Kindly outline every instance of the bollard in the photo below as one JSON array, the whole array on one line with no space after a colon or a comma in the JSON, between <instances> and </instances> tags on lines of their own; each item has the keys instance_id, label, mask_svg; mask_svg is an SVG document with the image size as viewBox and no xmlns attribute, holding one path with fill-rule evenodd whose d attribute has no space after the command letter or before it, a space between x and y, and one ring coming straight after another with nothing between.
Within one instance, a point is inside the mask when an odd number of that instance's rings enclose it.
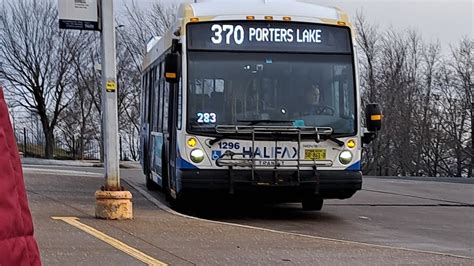
<instances>
[{"instance_id":1,"label":"bollard","mask_svg":"<svg viewBox=\"0 0 474 266\"><path fill-rule=\"evenodd\" d=\"M96 191L95 195L96 197L96 205L95 212L96 218L102 219L113 220L126 220L133 219L132 198L132 194L128 191Z\"/></svg>"}]
</instances>

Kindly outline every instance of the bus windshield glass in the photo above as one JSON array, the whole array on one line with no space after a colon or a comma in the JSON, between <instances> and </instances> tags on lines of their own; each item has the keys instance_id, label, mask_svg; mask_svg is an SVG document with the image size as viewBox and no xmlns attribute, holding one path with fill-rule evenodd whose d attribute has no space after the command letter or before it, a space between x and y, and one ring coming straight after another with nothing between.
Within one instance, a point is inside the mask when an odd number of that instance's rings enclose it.
<instances>
[{"instance_id":1,"label":"bus windshield glass","mask_svg":"<svg viewBox=\"0 0 474 266\"><path fill-rule=\"evenodd\" d=\"M353 59L351 54L305 53L279 53L212 51L188 51L187 122L188 130L197 133L213 133L217 125L247 125L253 121L291 121L295 126L326 127L331 127L335 134L348 135L356 134L356 106L354 80Z\"/></svg>"}]
</instances>

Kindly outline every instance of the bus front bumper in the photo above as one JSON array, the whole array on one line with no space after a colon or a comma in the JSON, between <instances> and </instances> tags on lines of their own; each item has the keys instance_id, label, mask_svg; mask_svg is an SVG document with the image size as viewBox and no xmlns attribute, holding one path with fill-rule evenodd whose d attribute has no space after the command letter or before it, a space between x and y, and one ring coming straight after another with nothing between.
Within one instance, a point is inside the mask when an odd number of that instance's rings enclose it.
<instances>
[{"instance_id":1,"label":"bus front bumper","mask_svg":"<svg viewBox=\"0 0 474 266\"><path fill-rule=\"evenodd\" d=\"M299 171L299 178L297 171L287 171L255 170L252 178L252 170L196 170L178 170L178 183L179 193L210 191L230 193L231 194L244 194L255 193L261 195L261 193L267 193L271 195L271 198L284 201L299 201L304 196L318 194L323 198L328 199L346 199L351 197L356 191L361 189L362 185L362 173L359 171L343 171L339 170L313 171Z\"/></svg>"}]
</instances>

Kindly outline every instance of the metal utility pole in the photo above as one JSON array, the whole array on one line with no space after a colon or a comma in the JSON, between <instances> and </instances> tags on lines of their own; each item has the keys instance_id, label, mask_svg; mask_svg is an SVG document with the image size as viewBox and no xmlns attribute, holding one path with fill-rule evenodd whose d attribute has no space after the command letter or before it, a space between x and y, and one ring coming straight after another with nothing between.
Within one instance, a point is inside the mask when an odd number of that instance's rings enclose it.
<instances>
[{"instance_id":1,"label":"metal utility pole","mask_svg":"<svg viewBox=\"0 0 474 266\"><path fill-rule=\"evenodd\" d=\"M102 29L101 27L102 65L102 123L104 154L105 180L106 179L104 188L100 191L96 191L96 217L104 219L133 219L132 204L132 194L128 191L123 191L120 184L119 167L119 146L118 123L117 96L116 69L116 53L113 0L100 0Z\"/></svg>"},{"instance_id":2,"label":"metal utility pole","mask_svg":"<svg viewBox=\"0 0 474 266\"><path fill-rule=\"evenodd\" d=\"M110 191L121 191L119 171L119 156L118 125L116 79L116 53L113 0L101 0L101 10L102 30L101 34L102 64L102 124L104 147L104 162L106 183L105 184L105 190Z\"/></svg>"}]
</instances>

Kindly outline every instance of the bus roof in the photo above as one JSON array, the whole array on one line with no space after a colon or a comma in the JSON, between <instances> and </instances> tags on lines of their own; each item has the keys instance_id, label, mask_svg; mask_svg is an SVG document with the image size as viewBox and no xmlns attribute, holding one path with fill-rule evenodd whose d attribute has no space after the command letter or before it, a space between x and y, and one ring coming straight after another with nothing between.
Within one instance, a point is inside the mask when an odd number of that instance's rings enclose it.
<instances>
[{"instance_id":1,"label":"bus roof","mask_svg":"<svg viewBox=\"0 0 474 266\"><path fill-rule=\"evenodd\" d=\"M200 0L195 3L182 4L182 8L191 7L193 17L233 16L243 15L244 16L250 15L259 16L284 16L305 17L340 20L345 18L340 17L346 15L338 8L324 6L299 0L241 0L237 1L233 0ZM179 12L183 15L186 16L186 12ZM181 17L185 19L187 17Z\"/></svg>"},{"instance_id":2,"label":"bus roof","mask_svg":"<svg viewBox=\"0 0 474 266\"><path fill-rule=\"evenodd\" d=\"M338 24L342 22L343 25L350 26L347 14L337 7L329 7L307 2L304 0L204 0L197 0L196 3L185 3L181 4L177 16L178 20L172 28L156 43L152 45L151 49L148 49L143 62L142 69L144 70L150 66L161 54L171 47L172 40L177 29L182 28L193 18L199 18L200 21L225 19L246 19L247 16L254 16L256 20L263 20L265 16L272 16L276 20L281 20L286 16L290 17L295 21L317 22L331 24ZM185 34L185 30L181 30L181 34Z\"/></svg>"}]
</instances>

